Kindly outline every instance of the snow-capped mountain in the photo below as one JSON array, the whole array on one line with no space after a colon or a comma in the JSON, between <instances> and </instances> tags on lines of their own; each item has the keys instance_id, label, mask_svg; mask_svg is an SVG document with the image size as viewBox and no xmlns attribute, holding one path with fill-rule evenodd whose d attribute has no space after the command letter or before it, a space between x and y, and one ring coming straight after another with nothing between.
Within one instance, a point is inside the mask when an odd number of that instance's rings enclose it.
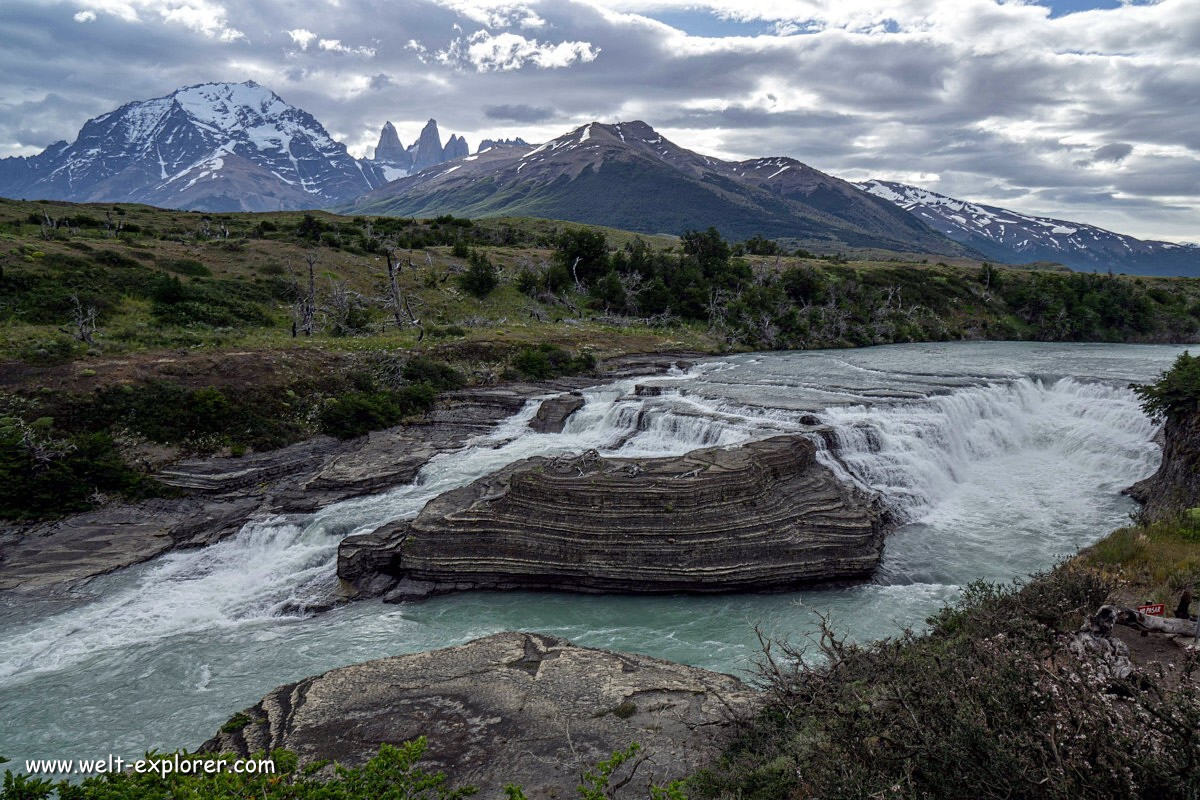
<instances>
[{"instance_id":1,"label":"snow-capped mountain","mask_svg":"<svg viewBox=\"0 0 1200 800\"><path fill-rule=\"evenodd\" d=\"M979 251L990 258L1007 263L1025 263L1035 261L1055 261L1076 269L1088 271L1109 271L1154 275L1200 275L1200 245L1141 240L1086 224L1023 214L1007 209L968 202L909 185L878 180L857 184L867 192L896 204L946 236Z\"/></svg>"},{"instance_id":2,"label":"snow-capped mountain","mask_svg":"<svg viewBox=\"0 0 1200 800\"><path fill-rule=\"evenodd\" d=\"M32 199L48 198L81 202L100 201L138 202L167 207L218 211L317 208L353 198L384 182L381 172L369 162L358 162L309 113L290 105L269 89L248 80L243 83L207 83L180 89L165 97L131 103L87 122L73 143L57 142L35 157L0 159L0 195Z\"/></svg>"},{"instance_id":3,"label":"snow-capped mountain","mask_svg":"<svg viewBox=\"0 0 1200 800\"><path fill-rule=\"evenodd\" d=\"M388 181L404 177L426 168L468 155L469 149L465 138L452 134L444 147L441 143L437 120L429 119L416 142L406 148L401 144L397 131L390 121L385 122L372 161L381 171Z\"/></svg>"},{"instance_id":4,"label":"snow-capped mountain","mask_svg":"<svg viewBox=\"0 0 1200 800\"><path fill-rule=\"evenodd\" d=\"M690 228L716 227L727 237L742 239L758 234L774 238L791 238L819 248L865 247L953 255L969 254L967 249L941 236L916 218L848 183L789 158L767 158L733 162L705 156L673 144L642 121L611 124L590 123L539 146L512 143L485 148L475 154L389 183L360 199L346 211L422 216L449 214L472 216L522 215L546 217L606 225L650 233L681 233Z\"/></svg>"}]
</instances>

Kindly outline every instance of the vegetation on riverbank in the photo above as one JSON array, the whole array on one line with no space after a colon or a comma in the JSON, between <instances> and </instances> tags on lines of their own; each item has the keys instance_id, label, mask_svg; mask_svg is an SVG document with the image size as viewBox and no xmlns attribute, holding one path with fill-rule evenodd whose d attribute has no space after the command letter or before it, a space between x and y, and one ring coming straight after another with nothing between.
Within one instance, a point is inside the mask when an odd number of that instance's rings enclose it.
<instances>
[{"instance_id":1,"label":"vegetation on riverbank","mask_svg":"<svg viewBox=\"0 0 1200 800\"><path fill-rule=\"evenodd\" d=\"M1112 677L1099 653L1072 647L1072 633L1104 602L1113 587L1092 573L1062 567L1019 588L972 584L959 604L930 619L931 630L866 645L851 645L826 629L815 654L776 644L764 669L770 700L723 759L693 780L693 796L744 800L818 797L823 799L881 797L1193 798L1200 789L1200 661L1180 651L1176 664L1150 664L1128 679Z\"/></svg>"},{"instance_id":2,"label":"vegetation on riverbank","mask_svg":"<svg viewBox=\"0 0 1200 800\"><path fill-rule=\"evenodd\" d=\"M852 262L841 256L788 255L762 236L732 246L710 229L676 237L640 237L620 231L549 221L339 217L323 213L205 214L133 206L1 200L0 210L0 382L0 475L12 489L0 495L0 517L34 518L86 508L111 497L137 498L162 490L144 476L159 464L189 453L237 454L273 448L322 432L347 437L417 418L431 407L436 390L517 378L535 380L592 370L600 357L634 352L836 347L962 338L1178 342L1200 336L1200 281L1005 269L975 262L930 265L927 259ZM457 376L444 383L404 374L414 358Z\"/></svg>"}]
</instances>

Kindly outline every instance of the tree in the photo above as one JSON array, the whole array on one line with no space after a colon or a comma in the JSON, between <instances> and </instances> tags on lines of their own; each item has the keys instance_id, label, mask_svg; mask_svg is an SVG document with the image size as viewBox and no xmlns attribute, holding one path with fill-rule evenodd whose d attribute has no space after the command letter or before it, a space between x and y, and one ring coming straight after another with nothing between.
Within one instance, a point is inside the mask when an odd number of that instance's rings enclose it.
<instances>
[{"instance_id":1,"label":"tree","mask_svg":"<svg viewBox=\"0 0 1200 800\"><path fill-rule=\"evenodd\" d=\"M608 271L608 248L606 236L603 231L584 228L561 232L557 238L555 259L558 265L566 268L576 285L584 284L602 276Z\"/></svg>"},{"instance_id":2,"label":"tree","mask_svg":"<svg viewBox=\"0 0 1200 800\"><path fill-rule=\"evenodd\" d=\"M459 281L461 288L476 297L482 299L495 289L499 282L495 269L485 254L479 251L473 250L469 258L470 264L467 271L460 276Z\"/></svg>"}]
</instances>

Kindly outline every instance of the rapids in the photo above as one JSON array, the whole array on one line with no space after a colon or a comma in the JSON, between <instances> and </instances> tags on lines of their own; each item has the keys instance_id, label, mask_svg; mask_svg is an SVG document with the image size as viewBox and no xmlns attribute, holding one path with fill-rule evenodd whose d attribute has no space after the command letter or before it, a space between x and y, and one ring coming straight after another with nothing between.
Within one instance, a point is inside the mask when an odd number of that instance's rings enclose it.
<instances>
[{"instance_id":1,"label":"rapids","mask_svg":"<svg viewBox=\"0 0 1200 800\"><path fill-rule=\"evenodd\" d=\"M585 391L586 402L560 434L535 434L527 426L536 402L456 453L435 457L411 485L328 507L310 516L253 520L233 537L201 550L181 551L91 582L79 596L59 604L0 597L0 753L19 762L27 758L134 757L151 748L196 747L228 717L279 684L364 659L455 644L504 629L534 630L561 635L583 645L630 650L744 675L758 652L754 625L770 636L802 640L819 611L859 641L883 637L922 622L973 579L1009 580L1047 567L1126 521L1132 506L1118 491L1153 471L1161 456L1128 383L1156 378L1183 348L1170 346L955 343L892 346L859 350L753 354L704 361L686 373L617 382ZM768 594L650 597L582 596L548 593L463 594L396 606L364 601L314 616L294 610L326 597L333 587L337 544L345 535L416 514L428 499L521 458L596 449L607 455L675 455L703 446L728 445L801 429L799 418L809 412L834 428L837 444L820 457L844 478L880 493L905 522L888 540L881 569L871 583ZM635 396L638 383L664 387L658 396Z\"/></svg>"}]
</instances>

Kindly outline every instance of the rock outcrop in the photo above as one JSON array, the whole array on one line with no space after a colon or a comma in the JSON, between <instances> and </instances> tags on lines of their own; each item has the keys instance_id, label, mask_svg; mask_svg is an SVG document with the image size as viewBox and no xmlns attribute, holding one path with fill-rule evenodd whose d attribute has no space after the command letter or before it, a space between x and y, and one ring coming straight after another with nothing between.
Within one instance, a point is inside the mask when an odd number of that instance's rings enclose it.
<instances>
[{"instance_id":1,"label":"rock outcrop","mask_svg":"<svg viewBox=\"0 0 1200 800\"><path fill-rule=\"evenodd\" d=\"M0 591L54 595L72 590L90 578L145 561L177 548L205 546L239 530L252 516L311 512L333 503L411 482L421 467L437 454L452 451L521 409L526 402L549 391L567 392L622 377L660 373L682 364L677 354L644 354L606 360L601 373L530 384L518 383L448 392L439 397L437 408L424 423L397 427L345 442L323 436L275 450L236 458L188 458L159 471L155 477L189 496L109 505L59 520L28 524L0 522Z\"/></svg>"},{"instance_id":2,"label":"rock outcrop","mask_svg":"<svg viewBox=\"0 0 1200 800\"><path fill-rule=\"evenodd\" d=\"M398 601L449 591L473 589L548 589L601 592L713 592L781 588L805 582L860 577L869 574L879 563L887 519L877 502L843 483L815 459L815 445L802 435L776 437L732 448L707 448L672 458L602 458L593 451L572 459L529 458L432 500L417 517L343 540L339 552L339 575L348 591Z\"/></svg>"},{"instance_id":3,"label":"rock outcrop","mask_svg":"<svg viewBox=\"0 0 1200 800\"><path fill-rule=\"evenodd\" d=\"M1166 518L1185 510L1200 506L1200 412L1178 411L1168 417L1163 429L1163 456L1159 469L1151 476L1130 487L1124 492L1144 505L1146 515L1151 521Z\"/></svg>"},{"instance_id":4,"label":"rock outcrop","mask_svg":"<svg viewBox=\"0 0 1200 800\"><path fill-rule=\"evenodd\" d=\"M561 433L565 426L567 419L586 403L579 392L572 392L548 399L542 402L535 416L529 423L530 428L540 433Z\"/></svg>"},{"instance_id":5,"label":"rock outcrop","mask_svg":"<svg viewBox=\"0 0 1200 800\"><path fill-rule=\"evenodd\" d=\"M279 747L295 751L304 763L330 758L346 765L361 765L377 752L381 742L394 744L425 735L429 740L425 768L445 771L454 785L474 784L485 798L500 797L505 783L521 785L529 798L575 798L580 773L636 740L647 757L617 797L648 797L647 785L684 777L716 757L728 740L732 715L752 709L757 694L733 677L638 655L583 648L556 637L527 633L500 633L456 647L377 660L338 669L275 689L242 714L250 722L239 728L229 724L201 749L248 754ZM630 772L628 764L612 781L614 786Z\"/></svg>"}]
</instances>

